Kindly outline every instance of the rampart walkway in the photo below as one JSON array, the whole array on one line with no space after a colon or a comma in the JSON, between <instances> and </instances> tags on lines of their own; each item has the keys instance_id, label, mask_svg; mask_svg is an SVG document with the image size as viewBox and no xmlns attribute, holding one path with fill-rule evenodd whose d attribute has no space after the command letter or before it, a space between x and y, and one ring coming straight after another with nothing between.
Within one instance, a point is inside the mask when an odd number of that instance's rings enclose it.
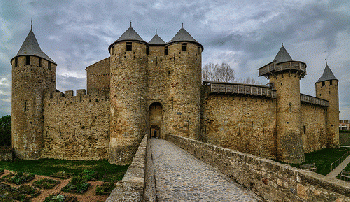
<instances>
[{"instance_id":1,"label":"rampart walkway","mask_svg":"<svg viewBox=\"0 0 350 202\"><path fill-rule=\"evenodd\" d=\"M156 193L158 201L259 201L258 197L256 197L254 193L233 182L210 166L199 160L180 148L169 142L159 139L151 139L150 141L153 158L155 173L156 189Z\"/></svg>"}]
</instances>

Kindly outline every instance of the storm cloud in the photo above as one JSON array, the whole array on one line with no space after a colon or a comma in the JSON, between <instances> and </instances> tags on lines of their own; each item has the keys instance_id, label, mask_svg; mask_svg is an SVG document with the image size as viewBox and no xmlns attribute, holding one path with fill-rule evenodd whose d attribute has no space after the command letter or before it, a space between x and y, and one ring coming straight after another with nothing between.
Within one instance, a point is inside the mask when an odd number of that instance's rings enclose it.
<instances>
[{"instance_id":1,"label":"storm cloud","mask_svg":"<svg viewBox=\"0 0 350 202\"><path fill-rule=\"evenodd\" d=\"M10 114L10 90L11 70L10 61L17 53L29 31L31 18L33 19L33 30L43 51L57 63L57 88L61 91L74 89L86 88L86 67L109 56L108 47L113 42L128 28L131 21L134 28L145 41L149 41L157 31L158 35L165 41L169 41L181 27L184 22L184 28L198 41L204 46L203 59L203 65L210 62L218 63L225 62L229 64L234 68L237 78L243 78L252 77L264 85L269 81L265 78L258 76L258 68L272 61L283 43L293 59L305 62L307 66L307 75L301 81L301 92L315 96L314 84L322 74L325 66L325 59L339 81L340 119L350 119L350 95L347 91L350 87L350 17L349 13L350 5L349 1L307 1L303 0L287 1L239 1L207 0L177 1L155 0L147 1L79 0L67 1L29 0L25 1L13 0L0 2L0 48L0 116Z\"/></svg>"}]
</instances>

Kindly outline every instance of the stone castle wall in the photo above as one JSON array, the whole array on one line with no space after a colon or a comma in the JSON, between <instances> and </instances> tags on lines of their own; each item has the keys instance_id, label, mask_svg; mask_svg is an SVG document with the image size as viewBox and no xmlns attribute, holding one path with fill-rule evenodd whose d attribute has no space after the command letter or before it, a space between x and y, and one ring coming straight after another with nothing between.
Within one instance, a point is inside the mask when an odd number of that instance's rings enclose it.
<instances>
[{"instance_id":1,"label":"stone castle wall","mask_svg":"<svg viewBox=\"0 0 350 202\"><path fill-rule=\"evenodd\" d=\"M203 114L204 124L201 130L204 134L204 138L208 142L219 146L257 155L266 157L275 158L276 152L276 99L261 97L243 96L223 95L211 94L205 101L203 108Z\"/></svg>"},{"instance_id":2,"label":"stone castle wall","mask_svg":"<svg viewBox=\"0 0 350 202\"><path fill-rule=\"evenodd\" d=\"M49 158L73 160L91 160L108 159L109 131L110 101L104 96L94 96L86 95L86 90L78 90L76 96L73 96L73 91L68 91L64 94L60 92L56 92L52 94L48 94L45 98L44 107L44 125L43 140L44 146L41 158Z\"/></svg>"},{"instance_id":3,"label":"stone castle wall","mask_svg":"<svg viewBox=\"0 0 350 202\"><path fill-rule=\"evenodd\" d=\"M131 42L131 51L126 48L127 43L123 41L113 45L110 50L111 55L110 60L110 71L111 75L110 84L111 119L110 126L110 150L109 159L111 163L122 164L126 164L131 163L133 157L141 140L146 131L147 114L146 97L148 91L147 84L147 57L146 44L139 42Z\"/></svg>"},{"instance_id":4,"label":"stone castle wall","mask_svg":"<svg viewBox=\"0 0 350 202\"><path fill-rule=\"evenodd\" d=\"M40 60L39 57L33 56L18 56L12 60L12 72L11 105L11 129L12 145L14 149L16 157L23 159L36 159L40 158L40 154L43 146L42 138L43 132L43 97L45 92L51 92L55 90L56 86L56 64L55 64L44 59Z\"/></svg>"},{"instance_id":5,"label":"stone castle wall","mask_svg":"<svg viewBox=\"0 0 350 202\"><path fill-rule=\"evenodd\" d=\"M102 60L97 62L87 67L86 66L87 84L87 94L98 94L106 96L109 96L110 86L110 58L106 58Z\"/></svg>"},{"instance_id":6,"label":"stone castle wall","mask_svg":"<svg viewBox=\"0 0 350 202\"><path fill-rule=\"evenodd\" d=\"M305 153L309 153L326 147L327 142L326 131L326 108L322 106L317 105L313 105L305 103L301 103L301 130L303 145L303 149Z\"/></svg>"},{"instance_id":7,"label":"stone castle wall","mask_svg":"<svg viewBox=\"0 0 350 202\"><path fill-rule=\"evenodd\" d=\"M316 96L319 98L325 99L329 101L329 106L327 110L327 145L330 147L335 147L339 146L339 130L338 126L339 118L339 108L338 87L338 81L336 80L333 80L329 81L318 82L315 84L316 90Z\"/></svg>"}]
</instances>

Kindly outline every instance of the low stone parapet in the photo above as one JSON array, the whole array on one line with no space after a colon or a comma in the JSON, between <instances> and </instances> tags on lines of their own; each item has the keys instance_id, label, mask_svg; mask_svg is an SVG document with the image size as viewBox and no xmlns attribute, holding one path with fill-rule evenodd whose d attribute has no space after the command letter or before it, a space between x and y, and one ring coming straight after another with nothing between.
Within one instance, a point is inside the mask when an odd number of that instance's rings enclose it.
<instances>
[{"instance_id":1,"label":"low stone parapet","mask_svg":"<svg viewBox=\"0 0 350 202\"><path fill-rule=\"evenodd\" d=\"M116 184L116 188L115 188L105 202L114 202L143 201L143 195L145 184L145 174L147 146L148 141L147 134L145 136L140 144L131 164L128 169L122 180Z\"/></svg>"},{"instance_id":2,"label":"low stone parapet","mask_svg":"<svg viewBox=\"0 0 350 202\"><path fill-rule=\"evenodd\" d=\"M294 168L289 165L280 163L267 159L216 146L211 144L201 142L178 136L168 135L166 139L203 161L218 169L227 176L247 188L252 190L266 201L350 201L350 183L345 182L337 179L325 179L325 176L309 171Z\"/></svg>"}]
</instances>

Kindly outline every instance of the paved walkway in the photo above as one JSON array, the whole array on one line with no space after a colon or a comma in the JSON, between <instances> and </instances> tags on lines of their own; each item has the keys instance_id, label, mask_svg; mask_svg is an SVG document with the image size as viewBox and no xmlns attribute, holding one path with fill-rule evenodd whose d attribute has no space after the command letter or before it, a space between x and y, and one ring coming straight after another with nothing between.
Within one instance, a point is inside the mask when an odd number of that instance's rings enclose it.
<instances>
[{"instance_id":1,"label":"paved walkway","mask_svg":"<svg viewBox=\"0 0 350 202\"><path fill-rule=\"evenodd\" d=\"M341 172L350 162L350 156L349 156L341 163L340 163L338 167L337 167L332 171L328 174L327 173L326 178L336 178Z\"/></svg>"},{"instance_id":2,"label":"paved walkway","mask_svg":"<svg viewBox=\"0 0 350 202\"><path fill-rule=\"evenodd\" d=\"M208 165L171 143L161 139L151 139L151 146L155 170L156 190L158 201L238 201L260 201L253 192L245 189L238 184L232 182L225 176Z\"/></svg>"}]
</instances>

